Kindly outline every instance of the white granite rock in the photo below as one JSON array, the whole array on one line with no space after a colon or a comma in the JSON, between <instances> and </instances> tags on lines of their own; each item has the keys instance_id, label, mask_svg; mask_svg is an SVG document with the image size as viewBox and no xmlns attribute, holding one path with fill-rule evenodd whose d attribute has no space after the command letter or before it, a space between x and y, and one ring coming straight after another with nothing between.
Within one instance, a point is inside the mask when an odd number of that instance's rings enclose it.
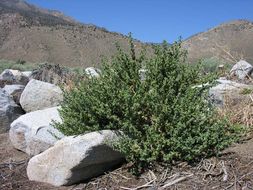
<instances>
[{"instance_id":1,"label":"white granite rock","mask_svg":"<svg viewBox=\"0 0 253 190\"><path fill-rule=\"evenodd\" d=\"M70 185L85 180L95 177L102 174L112 168L123 162L124 160L123 156L118 152L114 150L108 145L106 143L117 140L118 136L113 132L109 130L103 130L105 131L86 133L88 134L83 135L66 137L57 142L55 145L44 152L32 158L31 159L28 164L27 171L28 178L33 181L44 182L51 184L55 186Z\"/></svg>"},{"instance_id":2,"label":"white granite rock","mask_svg":"<svg viewBox=\"0 0 253 190\"><path fill-rule=\"evenodd\" d=\"M49 109L40 110L28 113L20 117L13 122L10 129L9 134L10 139L14 147L30 155L36 155L44 151L55 144L54 143L65 136L51 125L52 121L61 122L61 119L58 112L58 107L48 108Z\"/></svg>"},{"instance_id":3,"label":"white granite rock","mask_svg":"<svg viewBox=\"0 0 253 190\"><path fill-rule=\"evenodd\" d=\"M29 81L21 95L20 99L20 103L23 109L27 112L29 112L43 109L58 106L63 99L63 97L62 90L57 86L53 84L48 83L32 79L32 80Z\"/></svg>"}]
</instances>

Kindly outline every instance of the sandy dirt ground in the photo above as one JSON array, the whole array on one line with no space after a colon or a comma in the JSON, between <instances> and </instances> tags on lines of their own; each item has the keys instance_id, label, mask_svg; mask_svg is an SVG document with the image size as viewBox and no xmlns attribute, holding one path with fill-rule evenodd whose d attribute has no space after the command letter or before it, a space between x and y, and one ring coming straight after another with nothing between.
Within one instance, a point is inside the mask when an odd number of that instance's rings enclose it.
<instances>
[{"instance_id":1,"label":"sandy dirt ground","mask_svg":"<svg viewBox=\"0 0 253 190\"><path fill-rule=\"evenodd\" d=\"M244 190L253 189L253 139L249 139L243 143L234 145L222 153L219 157L215 157L203 160L195 165L189 165L186 163L181 163L166 169L161 167L157 167L156 170L147 171L138 178L132 175L128 171L128 166L124 165L120 168L93 179L88 182L66 187L54 187L48 184L29 181L26 174L26 168L29 157L24 153L13 148L9 140L7 132L4 134L0 134L0 190L7 190L17 189L24 190L80 190L84 189L105 190L118 190L116 189L130 190L149 189L147 190L166 189L179 189L186 190L197 189L201 190L206 189L212 189L219 190L223 189Z\"/></svg>"}]
</instances>

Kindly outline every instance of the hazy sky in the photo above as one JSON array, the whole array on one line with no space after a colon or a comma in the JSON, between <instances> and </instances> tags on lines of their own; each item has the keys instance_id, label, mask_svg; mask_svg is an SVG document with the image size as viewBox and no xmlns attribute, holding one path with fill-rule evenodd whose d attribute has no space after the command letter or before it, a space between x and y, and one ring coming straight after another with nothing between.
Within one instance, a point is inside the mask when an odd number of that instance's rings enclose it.
<instances>
[{"instance_id":1,"label":"hazy sky","mask_svg":"<svg viewBox=\"0 0 253 190\"><path fill-rule=\"evenodd\" d=\"M124 34L133 33L133 37L146 42L160 42L163 40L170 42L177 40L180 36L184 39L199 32L205 31L221 23L237 19L245 19L253 21L253 0L172 0L92 0L26 0L29 2L44 8L52 9L61 11L67 15L72 17L84 23L91 23L106 28L111 31L119 32Z\"/></svg>"}]
</instances>

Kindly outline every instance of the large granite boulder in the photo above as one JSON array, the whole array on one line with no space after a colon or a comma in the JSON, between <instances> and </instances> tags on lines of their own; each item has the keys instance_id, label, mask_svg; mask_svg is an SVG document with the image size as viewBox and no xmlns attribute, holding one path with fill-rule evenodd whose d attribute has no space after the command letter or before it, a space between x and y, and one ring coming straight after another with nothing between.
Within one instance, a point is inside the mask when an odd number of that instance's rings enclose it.
<instances>
[{"instance_id":1,"label":"large granite boulder","mask_svg":"<svg viewBox=\"0 0 253 190\"><path fill-rule=\"evenodd\" d=\"M241 60L233 66L230 72L230 73L232 76L236 76L237 78L241 80L245 80L246 78L250 76L253 70L253 66L247 62L243 60Z\"/></svg>"},{"instance_id":2,"label":"large granite boulder","mask_svg":"<svg viewBox=\"0 0 253 190\"><path fill-rule=\"evenodd\" d=\"M36 155L44 151L55 144L55 142L65 136L52 126L52 121L61 122L61 119L58 112L58 107L48 108L49 109L40 110L28 113L20 117L13 122L10 129L9 134L10 139L14 147L30 155Z\"/></svg>"},{"instance_id":3,"label":"large granite boulder","mask_svg":"<svg viewBox=\"0 0 253 190\"><path fill-rule=\"evenodd\" d=\"M6 86L2 89L15 101L15 103L19 104L20 102L20 97L25 87L24 85L17 85L13 84L15 85L4 85Z\"/></svg>"},{"instance_id":4,"label":"large granite boulder","mask_svg":"<svg viewBox=\"0 0 253 190\"><path fill-rule=\"evenodd\" d=\"M0 89L0 133L4 133L8 131L10 127L11 122L13 121L24 113L24 112L21 107L16 104L4 90Z\"/></svg>"},{"instance_id":5,"label":"large granite boulder","mask_svg":"<svg viewBox=\"0 0 253 190\"><path fill-rule=\"evenodd\" d=\"M253 86L235 82L234 81L226 80L217 80L218 84L210 89L209 92L210 99L213 104L217 106L222 106L227 102L233 102L233 104L236 104L243 100L248 98L247 93L253 91Z\"/></svg>"},{"instance_id":6,"label":"large granite boulder","mask_svg":"<svg viewBox=\"0 0 253 190\"><path fill-rule=\"evenodd\" d=\"M118 139L118 136L113 132L109 130L104 130L104 131L88 133L84 135L76 136L72 136L66 137L57 142L55 145L44 152L34 157L29 161L27 169L28 178L33 181L44 182L51 184L55 186L70 185L85 180L95 177L102 174L112 168L123 162L124 160L123 156L118 152L114 150L107 144Z\"/></svg>"},{"instance_id":7,"label":"large granite boulder","mask_svg":"<svg viewBox=\"0 0 253 190\"><path fill-rule=\"evenodd\" d=\"M27 112L29 112L43 109L58 106L63 99L63 97L62 90L57 86L53 84L32 79L32 80L29 81L21 95L20 99L20 103L23 109Z\"/></svg>"},{"instance_id":8,"label":"large granite boulder","mask_svg":"<svg viewBox=\"0 0 253 190\"><path fill-rule=\"evenodd\" d=\"M3 71L0 76L0 87L4 87L7 84L18 84L25 85L29 82L29 78L21 72L17 70L15 70L7 69Z\"/></svg>"}]
</instances>

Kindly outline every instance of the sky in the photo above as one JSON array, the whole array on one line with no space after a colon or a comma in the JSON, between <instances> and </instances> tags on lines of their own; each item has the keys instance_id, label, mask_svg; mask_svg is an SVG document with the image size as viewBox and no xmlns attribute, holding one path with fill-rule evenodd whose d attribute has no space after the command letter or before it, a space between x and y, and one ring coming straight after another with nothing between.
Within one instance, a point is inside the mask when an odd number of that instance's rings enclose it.
<instances>
[{"instance_id":1,"label":"sky","mask_svg":"<svg viewBox=\"0 0 253 190\"><path fill-rule=\"evenodd\" d=\"M150 42L159 43L165 40L171 43L177 40L181 37L185 39L197 33L205 31L222 23L238 19L245 19L253 21L253 0L171 0L28 0L26 1L44 8L58 10L80 22L88 24L93 24L101 27L105 27L107 30L124 34L132 33L133 37L144 42Z\"/></svg>"}]
</instances>

